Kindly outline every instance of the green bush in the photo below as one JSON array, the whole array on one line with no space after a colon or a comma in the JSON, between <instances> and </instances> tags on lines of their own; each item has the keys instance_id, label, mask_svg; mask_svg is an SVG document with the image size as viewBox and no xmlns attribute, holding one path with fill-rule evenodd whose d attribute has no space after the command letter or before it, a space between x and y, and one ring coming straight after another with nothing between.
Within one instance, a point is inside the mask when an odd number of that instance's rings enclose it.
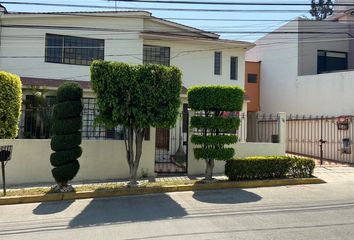
<instances>
[{"instance_id":1,"label":"green bush","mask_svg":"<svg viewBox=\"0 0 354 240\"><path fill-rule=\"evenodd\" d=\"M0 139L5 139L16 138L18 131L18 124L20 115L22 99L22 85L19 76L9 73L0 70Z\"/></svg>"},{"instance_id":2,"label":"green bush","mask_svg":"<svg viewBox=\"0 0 354 240\"><path fill-rule=\"evenodd\" d=\"M220 131L225 132L236 131L238 128L240 123L240 119L237 117L223 117L219 116L213 117L195 116L191 116L191 128L204 129L217 129Z\"/></svg>"},{"instance_id":3,"label":"green bush","mask_svg":"<svg viewBox=\"0 0 354 240\"><path fill-rule=\"evenodd\" d=\"M194 110L199 111L214 111L218 110L227 111L240 111L243 105L244 91L240 87L234 86L197 86L189 89L188 94L188 99L189 107Z\"/></svg>"},{"instance_id":4,"label":"green bush","mask_svg":"<svg viewBox=\"0 0 354 240\"><path fill-rule=\"evenodd\" d=\"M52 124L52 131L56 133L57 134L68 134L77 131L77 129L81 129L82 127L82 120L81 115L80 117L65 119L59 120L61 119L56 119Z\"/></svg>"},{"instance_id":5,"label":"green bush","mask_svg":"<svg viewBox=\"0 0 354 240\"><path fill-rule=\"evenodd\" d=\"M53 118L56 119L67 119L74 118L80 115L83 109L83 105L81 101L69 101L65 102L58 103L54 106L53 111Z\"/></svg>"},{"instance_id":6,"label":"green bush","mask_svg":"<svg viewBox=\"0 0 354 240\"><path fill-rule=\"evenodd\" d=\"M196 159L205 159L207 167L205 176L207 180L212 179L212 175L214 164L214 160L228 160L233 158L235 151L233 148L225 148L225 145L235 144L237 141L236 131L240 124L240 120L238 117L224 116L224 112L233 112L242 110L244 93L241 88L233 86L199 86L190 88L188 92L188 101L190 109L197 111L199 116L192 116L191 121L191 128L198 129L197 133L192 136L191 141L198 146L194 150L194 155Z\"/></svg>"},{"instance_id":7,"label":"green bush","mask_svg":"<svg viewBox=\"0 0 354 240\"><path fill-rule=\"evenodd\" d=\"M65 82L66 86L65 88L59 88L57 92L57 99L58 103L64 102L71 101L77 102L78 100L80 103L83 93L83 91L81 87L76 83L66 83Z\"/></svg>"},{"instance_id":8,"label":"green bush","mask_svg":"<svg viewBox=\"0 0 354 240\"><path fill-rule=\"evenodd\" d=\"M315 167L315 163L313 160L305 158L298 158L294 157L293 159L292 157L292 164L289 170L289 174L291 177L298 178L307 178L312 176Z\"/></svg>"},{"instance_id":9,"label":"green bush","mask_svg":"<svg viewBox=\"0 0 354 240\"><path fill-rule=\"evenodd\" d=\"M75 132L75 133L64 135L54 135L51 140L51 146L52 150L56 151L60 151L67 150L74 148L81 144L82 136L81 137L81 132Z\"/></svg>"},{"instance_id":10,"label":"green bush","mask_svg":"<svg viewBox=\"0 0 354 240\"><path fill-rule=\"evenodd\" d=\"M77 147L67 150L55 152L52 153L50 157L51 165L58 167L64 165L69 162L70 162L74 159L78 159L82 154L82 148L80 147Z\"/></svg>"},{"instance_id":11,"label":"green bush","mask_svg":"<svg viewBox=\"0 0 354 240\"><path fill-rule=\"evenodd\" d=\"M201 148L194 148L194 155L196 159L205 159L224 160L228 160L233 158L235 151L233 148L222 148L218 149L212 148L207 149Z\"/></svg>"},{"instance_id":12,"label":"green bush","mask_svg":"<svg viewBox=\"0 0 354 240\"><path fill-rule=\"evenodd\" d=\"M64 165L52 169L52 174L55 178L55 179L58 183L62 183L67 182L71 180L75 177L78 172L80 168L80 164L79 164L78 160L73 160L75 161L71 161Z\"/></svg>"},{"instance_id":13,"label":"green bush","mask_svg":"<svg viewBox=\"0 0 354 240\"><path fill-rule=\"evenodd\" d=\"M196 135L192 135L191 140L192 143L195 144L199 145L203 144L210 145L216 145L221 144L219 145L229 144L233 144L237 142L238 141L238 137L235 135L224 135L206 136Z\"/></svg>"},{"instance_id":14,"label":"green bush","mask_svg":"<svg viewBox=\"0 0 354 240\"><path fill-rule=\"evenodd\" d=\"M307 178L312 177L313 170L315 166L313 160L309 159L301 159L294 157L289 157L285 156L275 157L271 156L267 157L263 156L258 156L254 157L249 157L237 159L228 160L225 165L225 173L231 181L240 180L247 180L278 179L290 177L295 178L301 177L302 178Z\"/></svg>"},{"instance_id":15,"label":"green bush","mask_svg":"<svg viewBox=\"0 0 354 240\"><path fill-rule=\"evenodd\" d=\"M82 155L82 150L80 146L82 139L81 133L82 121L81 113L83 108L81 100L83 92L80 86L75 83L65 83L59 87L57 94L57 103L54 107L53 112L53 124L52 129L53 135L51 141L51 149L56 152L51 154L50 162L54 167L52 170L52 175L61 188L67 185L67 182L73 179L79 171L80 165L77 159Z\"/></svg>"}]
</instances>

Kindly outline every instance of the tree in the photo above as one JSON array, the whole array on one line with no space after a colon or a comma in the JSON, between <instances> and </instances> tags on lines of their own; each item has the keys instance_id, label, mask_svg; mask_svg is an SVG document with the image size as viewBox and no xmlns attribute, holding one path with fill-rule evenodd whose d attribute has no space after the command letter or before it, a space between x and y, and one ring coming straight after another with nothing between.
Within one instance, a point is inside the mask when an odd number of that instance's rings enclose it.
<instances>
[{"instance_id":1,"label":"tree","mask_svg":"<svg viewBox=\"0 0 354 240\"><path fill-rule=\"evenodd\" d=\"M193 135L191 139L192 143L197 145L198 147L194 148L194 154L196 159L204 159L206 163L205 180L210 181L212 179L214 164L214 160L228 160L232 159L235 153L234 148L226 148L225 145L233 144L237 142L236 130L238 129L240 122L239 118L236 116L230 116L232 112L238 111L242 111L244 93L241 88L232 86L202 86L198 87L192 87L188 92L188 99L189 107L197 113L191 117L191 127L197 129L197 133Z\"/></svg>"},{"instance_id":2,"label":"tree","mask_svg":"<svg viewBox=\"0 0 354 240\"><path fill-rule=\"evenodd\" d=\"M332 0L311 0L311 7L310 14L317 20L322 20L333 14L333 4Z\"/></svg>"},{"instance_id":3,"label":"tree","mask_svg":"<svg viewBox=\"0 0 354 240\"><path fill-rule=\"evenodd\" d=\"M121 125L127 130L123 132L125 136L126 157L130 170L130 181L129 186L137 186L137 172L142 152L142 146L146 128L155 127L172 127L176 122L180 105L181 77L181 73L179 69L175 67L169 67L149 64L145 65L132 65L118 62L100 61L94 61L91 66L91 76L92 86L97 98L97 102L99 113L95 120L96 123L102 124L109 128Z\"/></svg>"},{"instance_id":4,"label":"tree","mask_svg":"<svg viewBox=\"0 0 354 240\"><path fill-rule=\"evenodd\" d=\"M19 76L9 73L0 70L0 139L16 138L18 131L18 126L21 109L22 97L22 86L21 81Z\"/></svg>"},{"instance_id":5,"label":"tree","mask_svg":"<svg viewBox=\"0 0 354 240\"><path fill-rule=\"evenodd\" d=\"M77 159L81 156L82 150L80 146L82 139L81 131L82 125L82 118L81 114L83 109L82 99L83 91L79 84L75 83L64 83L58 88L57 97L57 102L54 107L53 112L53 122L52 129L53 135L51 141L51 149L56 152L51 154L50 161L53 166L52 173L53 176L58 185L54 187L54 191L65 192L74 190L71 186L68 185L68 181L72 180L78 173L80 165Z\"/></svg>"}]
</instances>

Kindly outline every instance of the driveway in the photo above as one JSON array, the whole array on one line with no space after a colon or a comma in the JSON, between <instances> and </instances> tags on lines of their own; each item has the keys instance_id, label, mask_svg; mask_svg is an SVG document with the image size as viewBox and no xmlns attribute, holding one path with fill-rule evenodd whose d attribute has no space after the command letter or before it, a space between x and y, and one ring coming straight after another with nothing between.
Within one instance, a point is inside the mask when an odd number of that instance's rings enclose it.
<instances>
[{"instance_id":1,"label":"driveway","mask_svg":"<svg viewBox=\"0 0 354 240\"><path fill-rule=\"evenodd\" d=\"M5 206L0 206L0 239L117 239L133 240L152 239L280 239L354 239L354 172L352 168L342 169L317 169L315 174L325 176L330 182L325 184L265 188L186 192L100 199Z\"/></svg>"}]
</instances>

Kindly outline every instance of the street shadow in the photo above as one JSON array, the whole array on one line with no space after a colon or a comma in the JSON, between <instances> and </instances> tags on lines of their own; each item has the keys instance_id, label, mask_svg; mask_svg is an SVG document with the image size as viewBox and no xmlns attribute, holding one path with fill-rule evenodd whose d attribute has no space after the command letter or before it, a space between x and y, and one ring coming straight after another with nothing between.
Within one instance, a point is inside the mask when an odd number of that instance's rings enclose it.
<instances>
[{"instance_id":1,"label":"street shadow","mask_svg":"<svg viewBox=\"0 0 354 240\"><path fill-rule=\"evenodd\" d=\"M193 198L198 201L207 203L218 204L234 204L245 203L261 201L262 197L254 193L240 189L225 189L223 190L199 191L195 191L193 195Z\"/></svg>"},{"instance_id":2,"label":"street shadow","mask_svg":"<svg viewBox=\"0 0 354 240\"><path fill-rule=\"evenodd\" d=\"M41 203L33 210L33 214L38 215L46 215L58 213L63 211L69 207L74 201L75 200L70 200L66 201L62 201L50 202L45 202Z\"/></svg>"},{"instance_id":3,"label":"street shadow","mask_svg":"<svg viewBox=\"0 0 354 240\"><path fill-rule=\"evenodd\" d=\"M93 199L86 208L69 223L69 226L73 228L114 224L132 222L138 222L180 218L187 215L187 212L175 201L169 196L165 194L158 194L154 195L147 195L138 197L134 196L110 198L104 199Z\"/></svg>"}]
</instances>

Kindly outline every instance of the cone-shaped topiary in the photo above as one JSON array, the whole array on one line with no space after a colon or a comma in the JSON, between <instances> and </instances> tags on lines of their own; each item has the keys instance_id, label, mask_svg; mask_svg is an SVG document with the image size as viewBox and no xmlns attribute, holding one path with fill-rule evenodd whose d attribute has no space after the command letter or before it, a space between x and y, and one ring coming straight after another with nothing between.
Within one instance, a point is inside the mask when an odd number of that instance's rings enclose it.
<instances>
[{"instance_id":1,"label":"cone-shaped topiary","mask_svg":"<svg viewBox=\"0 0 354 240\"><path fill-rule=\"evenodd\" d=\"M55 190L58 191L66 191L72 188L68 188L67 183L75 177L79 170L80 165L77 159L81 156L82 150L80 146L82 138L81 133L82 123L82 119L81 115L83 107L81 99L83 94L82 88L76 83L65 83L60 86L57 93L57 103L54 107L53 112L53 124L52 129L53 135L51 141L51 149L56 152L51 154L50 161L53 167L52 174L58 185Z\"/></svg>"},{"instance_id":2,"label":"cone-shaped topiary","mask_svg":"<svg viewBox=\"0 0 354 240\"><path fill-rule=\"evenodd\" d=\"M201 116L193 116L191 119L191 127L199 130L198 133L192 136L191 140L193 144L198 145L198 147L194 148L194 154L196 159L204 159L206 163L206 169L205 180L211 180L214 166L214 160L228 160L233 158L234 154L234 148L226 148L225 145L233 144L237 142L236 130L238 129L240 122L239 118L236 116L228 116L230 112L242 111L244 91L239 87L227 86L202 86L200 87L193 87L188 90L188 102L191 109L199 112Z\"/></svg>"}]
</instances>

